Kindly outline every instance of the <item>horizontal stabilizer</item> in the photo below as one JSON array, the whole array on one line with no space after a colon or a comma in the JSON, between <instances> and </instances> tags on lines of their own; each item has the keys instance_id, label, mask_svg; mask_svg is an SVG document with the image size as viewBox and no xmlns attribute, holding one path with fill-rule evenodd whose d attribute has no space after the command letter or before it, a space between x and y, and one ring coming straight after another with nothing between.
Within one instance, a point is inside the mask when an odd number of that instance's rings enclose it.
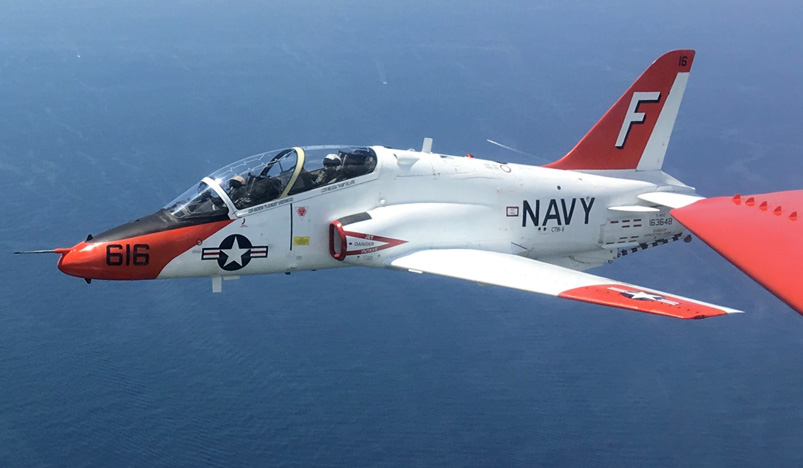
<instances>
[{"instance_id":1,"label":"horizontal stabilizer","mask_svg":"<svg viewBox=\"0 0 803 468\"><path fill-rule=\"evenodd\" d=\"M629 206L614 206L607 208L612 211L630 213L646 213L659 212L660 210L656 208L644 206L636 205Z\"/></svg>"},{"instance_id":2,"label":"horizontal stabilizer","mask_svg":"<svg viewBox=\"0 0 803 468\"><path fill-rule=\"evenodd\" d=\"M641 200L658 205L674 208L679 208L703 199L705 198L695 195L683 194L671 192L650 192L636 196Z\"/></svg>"},{"instance_id":3,"label":"horizontal stabilizer","mask_svg":"<svg viewBox=\"0 0 803 468\"><path fill-rule=\"evenodd\" d=\"M697 319L737 312L739 311L632 285L542 262L518 256L494 252L465 249L447 249L418 251L392 260L389 266L418 273L428 273L499 286L648 313L686 319Z\"/></svg>"},{"instance_id":4,"label":"horizontal stabilizer","mask_svg":"<svg viewBox=\"0 0 803 468\"><path fill-rule=\"evenodd\" d=\"M800 267L803 263L803 219L799 219L798 213L803 214L803 190L744 196L720 197L701 200L687 206L672 210L671 215L715 250L803 316L803 292Z\"/></svg>"}]
</instances>

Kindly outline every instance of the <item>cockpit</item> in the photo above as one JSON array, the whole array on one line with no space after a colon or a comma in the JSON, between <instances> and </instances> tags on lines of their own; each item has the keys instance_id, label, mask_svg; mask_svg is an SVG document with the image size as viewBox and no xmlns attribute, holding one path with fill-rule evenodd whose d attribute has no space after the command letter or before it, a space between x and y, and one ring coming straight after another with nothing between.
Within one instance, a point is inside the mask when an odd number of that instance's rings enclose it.
<instances>
[{"instance_id":1,"label":"cockpit","mask_svg":"<svg viewBox=\"0 0 803 468\"><path fill-rule=\"evenodd\" d=\"M288 200L295 195L322 193L347 186L346 181L374 173L377 166L377 156L373 149L366 147L314 146L310 147L296 147L257 154L235 162L213 173L155 213L116 227L95 236L93 241L98 242L126 238L171 229L231 219L247 215L263 206Z\"/></svg>"},{"instance_id":2,"label":"cockpit","mask_svg":"<svg viewBox=\"0 0 803 468\"><path fill-rule=\"evenodd\" d=\"M227 219L250 208L294 195L326 187L374 172L377 165L377 154L369 147L316 146L312 147L296 147L257 154L233 163L213 173L163 208L182 224L192 224Z\"/></svg>"}]
</instances>

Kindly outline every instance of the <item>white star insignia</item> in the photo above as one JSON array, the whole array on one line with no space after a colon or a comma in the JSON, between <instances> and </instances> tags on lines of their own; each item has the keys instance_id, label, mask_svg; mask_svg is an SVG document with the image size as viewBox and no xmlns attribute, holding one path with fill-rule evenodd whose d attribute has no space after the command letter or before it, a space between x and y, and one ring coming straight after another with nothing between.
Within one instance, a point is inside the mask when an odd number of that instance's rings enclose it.
<instances>
[{"instance_id":1,"label":"white star insignia","mask_svg":"<svg viewBox=\"0 0 803 468\"><path fill-rule=\"evenodd\" d=\"M631 299L657 301L663 299L663 297L658 295L651 294L641 291L636 292L629 292L627 293Z\"/></svg>"},{"instance_id":2,"label":"white star insignia","mask_svg":"<svg viewBox=\"0 0 803 468\"><path fill-rule=\"evenodd\" d=\"M227 249L221 249L221 252L225 254L227 258L223 266L226 267L232 263L236 263L241 266L243 266L243 262L242 257L251 250L248 248L244 249L240 247L238 238L235 237L234 242L231 248Z\"/></svg>"},{"instance_id":3,"label":"white star insignia","mask_svg":"<svg viewBox=\"0 0 803 468\"><path fill-rule=\"evenodd\" d=\"M632 290L628 290L617 287L608 287L607 289L618 292L624 297L635 300L652 301L660 302L666 304L673 306L679 305L681 303L676 301L667 299L662 295L648 293L644 291Z\"/></svg>"}]
</instances>

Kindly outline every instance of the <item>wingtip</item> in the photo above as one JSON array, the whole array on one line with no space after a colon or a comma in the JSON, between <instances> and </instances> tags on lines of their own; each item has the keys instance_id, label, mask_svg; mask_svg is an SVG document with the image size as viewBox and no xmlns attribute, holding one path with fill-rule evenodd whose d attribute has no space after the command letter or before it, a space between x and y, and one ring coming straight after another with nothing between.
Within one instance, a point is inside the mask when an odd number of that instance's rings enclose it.
<instances>
[{"instance_id":1,"label":"wingtip","mask_svg":"<svg viewBox=\"0 0 803 468\"><path fill-rule=\"evenodd\" d=\"M690 316L688 315L684 316L678 315L674 315L673 317L682 319L687 320L698 320L729 315L734 314L740 314L744 313L743 311L734 309L725 308L721 308L717 313L703 314L696 315Z\"/></svg>"}]
</instances>

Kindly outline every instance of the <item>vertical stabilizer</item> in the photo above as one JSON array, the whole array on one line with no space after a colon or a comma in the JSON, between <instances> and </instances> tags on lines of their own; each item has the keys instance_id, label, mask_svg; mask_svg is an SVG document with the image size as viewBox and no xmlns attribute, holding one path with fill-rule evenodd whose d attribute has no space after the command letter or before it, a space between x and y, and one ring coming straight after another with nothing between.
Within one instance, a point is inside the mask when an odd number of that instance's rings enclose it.
<instances>
[{"instance_id":1,"label":"vertical stabilizer","mask_svg":"<svg viewBox=\"0 0 803 468\"><path fill-rule=\"evenodd\" d=\"M569 153L559 160L544 167L569 170L611 170L616 169L657 170L661 169L695 54L694 50L676 50L667 53L657 59L619 99Z\"/></svg>"}]
</instances>

